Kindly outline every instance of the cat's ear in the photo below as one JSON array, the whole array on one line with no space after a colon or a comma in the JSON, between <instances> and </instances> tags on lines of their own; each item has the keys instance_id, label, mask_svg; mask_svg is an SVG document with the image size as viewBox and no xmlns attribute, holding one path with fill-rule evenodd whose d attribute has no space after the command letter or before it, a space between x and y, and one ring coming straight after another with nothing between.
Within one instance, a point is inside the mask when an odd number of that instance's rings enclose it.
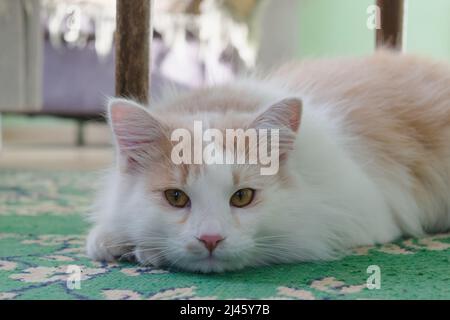
<instances>
[{"instance_id":1,"label":"cat's ear","mask_svg":"<svg viewBox=\"0 0 450 320\"><path fill-rule=\"evenodd\" d=\"M272 128L287 129L293 132L297 132L299 128L300 124L302 109L302 101L297 98L288 98L280 101L272 105L261 113L257 117L253 122L253 126L256 128L265 128L269 129Z\"/></svg>"},{"instance_id":2,"label":"cat's ear","mask_svg":"<svg viewBox=\"0 0 450 320\"><path fill-rule=\"evenodd\" d=\"M157 153L162 140L165 136L165 128L161 121L156 118L144 107L132 101L123 99L111 99L108 104L108 118L116 143L117 148L120 155L125 161L125 165L131 169L135 169L144 165L154 153Z\"/></svg>"},{"instance_id":3,"label":"cat's ear","mask_svg":"<svg viewBox=\"0 0 450 320\"><path fill-rule=\"evenodd\" d=\"M285 157L286 152L292 149L301 120L302 110L302 101L297 98L286 98L272 105L261 113L256 118L249 127L257 129L279 129L279 145L280 157Z\"/></svg>"}]
</instances>

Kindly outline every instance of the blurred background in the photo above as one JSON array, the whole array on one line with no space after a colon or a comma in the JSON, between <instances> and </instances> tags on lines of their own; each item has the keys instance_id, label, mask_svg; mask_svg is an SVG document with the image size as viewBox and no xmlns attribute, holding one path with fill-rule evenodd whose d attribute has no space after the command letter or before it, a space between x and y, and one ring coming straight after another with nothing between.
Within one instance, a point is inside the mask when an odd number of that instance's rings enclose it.
<instances>
[{"instance_id":1,"label":"blurred background","mask_svg":"<svg viewBox=\"0 0 450 320\"><path fill-rule=\"evenodd\" d=\"M115 0L0 0L0 128L1 136L0 169L35 169L90 170L105 167L112 159L109 131L102 119L106 97L114 95L114 60ZM367 25L370 13L367 9L376 2L372 0L154 0L153 16L153 41L151 51L151 98L156 99L162 95L165 87L193 88L231 80L239 73L255 69L270 69L286 60L313 57L347 55L359 55L372 52L375 46L375 33ZM407 0L406 7L404 50L423 54L450 61L450 0Z\"/></svg>"}]
</instances>

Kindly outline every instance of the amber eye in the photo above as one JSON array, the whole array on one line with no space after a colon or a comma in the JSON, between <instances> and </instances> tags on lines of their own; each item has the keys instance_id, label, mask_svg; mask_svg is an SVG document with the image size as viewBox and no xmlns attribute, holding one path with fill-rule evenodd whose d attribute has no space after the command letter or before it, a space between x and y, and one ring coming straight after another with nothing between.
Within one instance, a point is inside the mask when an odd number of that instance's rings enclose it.
<instances>
[{"instance_id":1,"label":"amber eye","mask_svg":"<svg viewBox=\"0 0 450 320\"><path fill-rule=\"evenodd\" d=\"M186 206L189 202L189 198L186 194L186 193L178 189L169 189L164 191L165 196L168 202L173 206L178 208L182 208Z\"/></svg>"},{"instance_id":2,"label":"amber eye","mask_svg":"<svg viewBox=\"0 0 450 320\"><path fill-rule=\"evenodd\" d=\"M230 204L233 206L238 207L244 207L250 204L253 200L255 191L252 189L248 188L244 188L237 191L233 194L230 200Z\"/></svg>"}]
</instances>

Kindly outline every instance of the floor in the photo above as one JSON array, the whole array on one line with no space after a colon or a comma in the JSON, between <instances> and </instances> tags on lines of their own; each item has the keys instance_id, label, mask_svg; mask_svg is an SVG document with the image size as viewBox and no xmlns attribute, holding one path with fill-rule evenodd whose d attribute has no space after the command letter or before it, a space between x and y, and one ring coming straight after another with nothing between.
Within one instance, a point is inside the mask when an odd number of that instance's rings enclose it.
<instances>
[{"instance_id":1,"label":"floor","mask_svg":"<svg viewBox=\"0 0 450 320\"><path fill-rule=\"evenodd\" d=\"M75 171L0 170L0 299L218 299L450 299L450 233L418 239L402 239L396 242L372 247L360 247L350 251L348 256L340 260L318 263L301 263L286 265L274 265L216 274L201 274L182 272L175 267L163 268L145 267L127 262L100 263L90 260L85 253L85 241L89 226L85 216L91 206L94 194L93 189L98 180L98 174L86 171Z\"/></svg>"},{"instance_id":2,"label":"floor","mask_svg":"<svg viewBox=\"0 0 450 320\"><path fill-rule=\"evenodd\" d=\"M77 125L75 121L52 118L9 117L3 120L2 133L3 143L0 152L0 169L27 169L86 170L93 170L103 168L111 163L113 156L110 140L109 129L105 123L88 122L84 129L86 144L81 147L76 146L77 130Z\"/></svg>"}]
</instances>

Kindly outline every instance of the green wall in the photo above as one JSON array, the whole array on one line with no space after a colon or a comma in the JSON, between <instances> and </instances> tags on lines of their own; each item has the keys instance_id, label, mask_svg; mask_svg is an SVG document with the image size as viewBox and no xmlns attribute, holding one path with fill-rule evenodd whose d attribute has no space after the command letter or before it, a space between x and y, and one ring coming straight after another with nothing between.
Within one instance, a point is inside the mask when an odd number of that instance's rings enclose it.
<instances>
[{"instance_id":1,"label":"green wall","mask_svg":"<svg viewBox=\"0 0 450 320\"><path fill-rule=\"evenodd\" d=\"M369 30L366 25L368 17L367 10L368 6L374 4L376 0L300 0L299 11L300 24L298 53L299 57L313 56L358 55L372 52L374 48L374 30ZM418 52L450 60L450 0L407 0L406 52Z\"/></svg>"},{"instance_id":2,"label":"green wall","mask_svg":"<svg viewBox=\"0 0 450 320\"><path fill-rule=\"evenodd\" d=\"M407 51L423 53L450 60L450 0L409 0L408 5L406 49Z\"/></svg>"}]
</instances>

